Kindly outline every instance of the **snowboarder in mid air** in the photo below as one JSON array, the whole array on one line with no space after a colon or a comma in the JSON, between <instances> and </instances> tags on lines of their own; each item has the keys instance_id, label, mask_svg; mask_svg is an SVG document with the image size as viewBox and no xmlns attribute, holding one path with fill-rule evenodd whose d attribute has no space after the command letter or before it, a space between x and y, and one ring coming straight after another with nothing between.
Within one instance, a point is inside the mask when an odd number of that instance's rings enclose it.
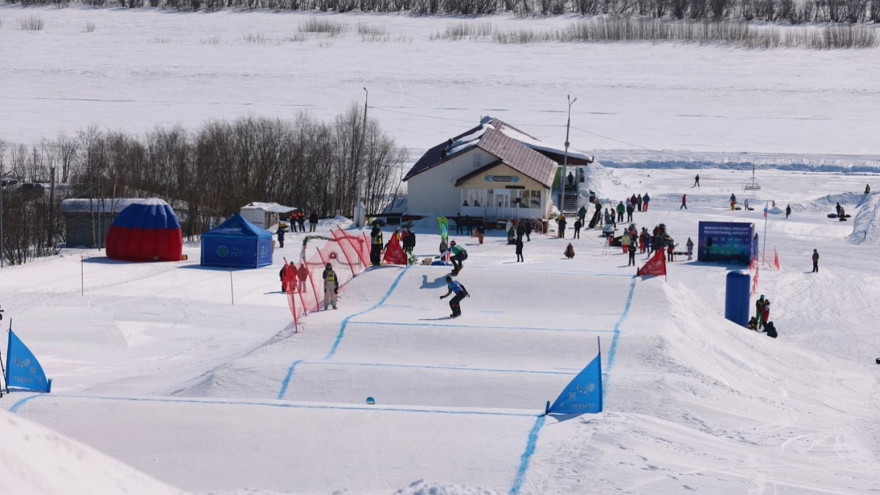
<instances>
[{"instance_id":1,"label":"snowboarder in mid air","mask_svg":"<svg viewBox=\"0 0 880 495\"><path fill-rule=\"evenodd\" d=\"M467 251L453 240L450 243L449 249L440 256L444 256L449 253L451 256L450 260L453 265L452 275L457 275L463 267L463 261L468 258Z\"/></svg>"},{"instance_id":2,"label":"snowboarder in mid air","mask_svg":"<svg viewBox=\"0 0 880 495\"><path fill-rule=\"evenodd\" d=\"M447 275L445 279L448 291L445 295L440 296L441 300L452 294L455 294L449 303L449 305L452 311L451 318L455 318L461 315L460 302L464 297L470 297L464 286L459 282L454 280L451 276Z\"/></svg>"}]
</instances>

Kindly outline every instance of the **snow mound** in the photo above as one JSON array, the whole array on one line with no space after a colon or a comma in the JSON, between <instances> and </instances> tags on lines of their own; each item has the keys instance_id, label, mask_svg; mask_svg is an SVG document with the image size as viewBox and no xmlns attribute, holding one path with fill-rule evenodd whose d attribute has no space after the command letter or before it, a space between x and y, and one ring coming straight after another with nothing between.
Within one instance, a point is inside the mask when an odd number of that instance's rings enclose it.
<instances>
[{"instance_id":1,"label":"snow mound","mask_svg":"<svg viewBox=\"0 0 880 495\"><path fill-rule=\"evenodd\" d=\"M162 483L100 452L66 437L54 431L5 411L0 411L0 429L4 432L3 441L0 445L0 478L5 493L32 493L51 494L74 493L126 493L181 494L185 492Z\"/></svg>"},{"instance_id":2,"label":"snow mound","mask_svg":"<svg viewBox=\"0 0 880 495\"><path fill-rule=\"evenodd\" d=\"M496 491L472 487L466 487L448 484L444 484L430 483L420 479L412 483L406 488L399 489L395 491L395 495L497 495Z\"/></svg>"},{"instance_id":3,"label":"snow mound","mask_svg":"<svg viewBox=\"0 0 880 495\"><path fill-rule=\"evenodd\" d=\"M853 223L853 232L846 238L851 242L859 244L866 242L874 243L880 241L880 221L877 220L880 215L880 195L874 194L864 195L858 206L858 210Z\"/></svg>"}]
</instances>

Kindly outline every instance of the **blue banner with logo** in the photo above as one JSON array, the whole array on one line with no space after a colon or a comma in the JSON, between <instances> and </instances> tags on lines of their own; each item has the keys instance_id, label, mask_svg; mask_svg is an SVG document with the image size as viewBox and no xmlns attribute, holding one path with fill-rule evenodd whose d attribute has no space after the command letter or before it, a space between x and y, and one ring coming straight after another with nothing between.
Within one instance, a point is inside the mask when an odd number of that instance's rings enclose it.
<instances>
[{"instance_id":1,"label":"blue banner with logo","mask_svg":"<svg viewBox=\"0 0 880 495\"><path fill-rule=\"evenodd\" d=\"M753 223L735 222L712 222L700 221L698 225L698 262L733 262L745 264L749 264L752 253L752 242L754 231Z\"/></svg>"},{"instance_id":2,"label":"blue banner with logo","mask_svg":"<svg viewBox=\"0 0 880 495\"><path fill-rule=\"evenodd\" d=\"M601 412L603 408L602 395L601 354L598 354L568 385L552 405L547 409L547 413L571 414L592 413Z\"/></svg>"},{"instance_id":3,"label":"blue banner with logo","mask_svg":"<svg viewBox=\"0 0 880 495\"><path fill-rule=\"evenodd\" d=\"M48 393L51 389L51 379L47 380L46 376L39 362L29 349L14 333L10 328L7 348L6 381L8 387L31 390Z\"/></svg>"}]
</instances>

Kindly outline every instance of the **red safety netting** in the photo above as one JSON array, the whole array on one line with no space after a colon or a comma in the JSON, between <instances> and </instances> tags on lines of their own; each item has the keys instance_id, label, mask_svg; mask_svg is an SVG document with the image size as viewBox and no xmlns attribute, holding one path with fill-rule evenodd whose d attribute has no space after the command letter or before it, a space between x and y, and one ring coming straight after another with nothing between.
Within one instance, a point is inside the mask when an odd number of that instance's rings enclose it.
<instances>
[{"instance_id":1,"label":"red safety netting","mask_svg":"<svg viewBox=\"0 0 880 495\"><path fill-rule=\"evenodd\" d=\"M331 232L332 239L324 240L322 245L315 245L313 252L297 264L295 283L289 283L287 292L289 306L296 327L298 327L300 317L309 312L321 309L324 302L324 287L322 275L327 263L331 264L336 274L340 290L351 279L365 270L369 264L369 239L366 233L352 234L338 228Z\"/></svg>"}]
</instances>

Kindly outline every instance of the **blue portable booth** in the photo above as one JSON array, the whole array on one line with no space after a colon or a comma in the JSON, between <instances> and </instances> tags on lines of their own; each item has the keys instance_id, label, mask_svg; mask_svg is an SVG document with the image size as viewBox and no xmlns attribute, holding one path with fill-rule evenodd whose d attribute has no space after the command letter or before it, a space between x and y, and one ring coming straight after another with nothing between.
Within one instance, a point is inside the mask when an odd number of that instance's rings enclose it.
<instances>
[{"instance_id":1,"label":"blue portable booth","mask_svg":"<svg viewBox=\"0 0 880 495\"><path fill-rule=\"evenodd\" d=\"M237 213L216 227L201 235L201 266L239 267L256 268L272 264L273 246L273 235L268 231L254 225Z\"/></svg>"}]
</instances>

